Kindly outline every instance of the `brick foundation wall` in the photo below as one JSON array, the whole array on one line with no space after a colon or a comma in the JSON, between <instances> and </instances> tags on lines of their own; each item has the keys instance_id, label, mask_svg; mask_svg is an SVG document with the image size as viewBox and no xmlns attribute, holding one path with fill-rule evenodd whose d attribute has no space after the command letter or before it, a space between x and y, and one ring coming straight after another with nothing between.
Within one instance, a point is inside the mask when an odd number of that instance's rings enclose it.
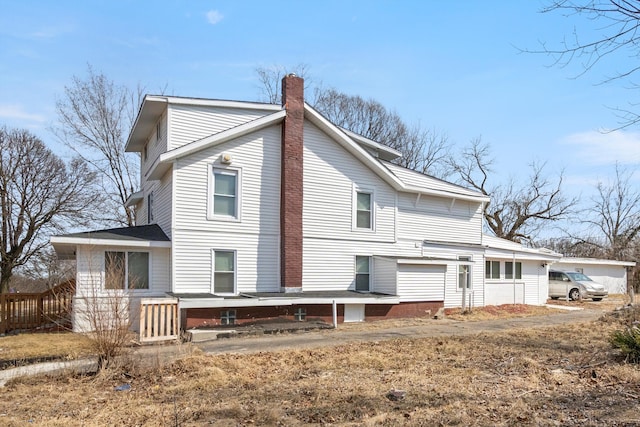
<instances>
[{"instance_id":1,"label":"brick foundation wall","mask_svg":"<svg viewBox=\"0 0 640 427\"><path fill-rule=\"evenodd\" d=\"M220 317L222 311L231 310L236 310L236 324L263 323L280 319L290 321L294 321L294 314L298 307L305 307L307 315L307 320L321 320L329 324L333 323L332 304L323 304L321 305L304 305L261 307L215 308L185 309L182 316L184 329L221 326ZM434 316L438 309L444 306L443 302L419 302L415 303L403 303L395 305L365 305L365 321L371 321L398 318L427 317ZM344 323L344 304L337 304L337 311L338 323Z\"/></svg>"}]
</instances>

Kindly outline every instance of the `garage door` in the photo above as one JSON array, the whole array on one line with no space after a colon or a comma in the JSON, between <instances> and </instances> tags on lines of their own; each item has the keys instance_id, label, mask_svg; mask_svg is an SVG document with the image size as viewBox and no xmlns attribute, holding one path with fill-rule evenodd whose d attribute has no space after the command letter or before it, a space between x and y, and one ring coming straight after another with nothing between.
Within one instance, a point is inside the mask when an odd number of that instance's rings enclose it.
<instances>
[{"instance_id":1,"label":"garage door","mask_svg":"<svg viewBox=\"0 0 640 427\"><path fill-rule=\"evenodd\" d=\"M444 301L445 291L445 270L447 268L443 265L405 265L398 265L398 294L402 301Z\"/></svg>"}]
</instances>

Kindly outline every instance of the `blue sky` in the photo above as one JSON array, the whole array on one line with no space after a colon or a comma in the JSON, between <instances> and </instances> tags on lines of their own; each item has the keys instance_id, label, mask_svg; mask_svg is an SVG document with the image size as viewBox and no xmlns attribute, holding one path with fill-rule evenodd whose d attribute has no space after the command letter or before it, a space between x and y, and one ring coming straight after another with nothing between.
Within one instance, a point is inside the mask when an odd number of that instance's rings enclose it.
<instances>
[{"instance_id":1,"label":"blue sky","mask_svg":"<svg viewBox=\"0 0 640 427\"><path fill-rule=\"evenodd\" d=\"M628 81L599 85L604 78L635 64L630 57L611 58L580 78L573 78L582 71L578 61L565 68L551 67L552 60L544 55L521 53L519 49L540 49L540 41L555 47L576 28L581 36L599 35L597 27L581 18L539 13L543 3L535 1L207 1L0 1L0 125L29 128L52 146L56 141L47 129L55 119L55 101L74 75L85 76L88 63L114 80L129 85L143 84L149 92L222 99L259 100L260 94L255 68L259 66L307 64L315 83L377 100L409 121L446 133L459 146L478 136L491 144L500 180L512 176L521 178L532 161L546 162L550 173L566 168L566 191L588 197L594 183L610 176L615 162L637 169L640 162L640 133L637 128L604 135L597 130L618 126L612 107L627 108L637 94L628 89Z\"/></svg>"}]
</instances>

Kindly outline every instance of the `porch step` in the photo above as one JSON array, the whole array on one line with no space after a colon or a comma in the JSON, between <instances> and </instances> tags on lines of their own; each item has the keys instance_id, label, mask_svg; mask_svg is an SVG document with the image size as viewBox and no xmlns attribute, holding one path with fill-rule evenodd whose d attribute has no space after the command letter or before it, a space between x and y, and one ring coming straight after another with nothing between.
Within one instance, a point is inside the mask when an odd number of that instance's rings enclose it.
<instances>
[{"instance_id":1,"label":"porch step","mask_svg":"<svg viewBox=\"0 0 640 427\"><path fill-rule=\"evenodd\" d=\"M197 343L215 340L219 338L227 338L236 335L238 331L232 330L218 330L196 329L186 330L187 340L194 343Z\"/></svg>"}]
</instances>

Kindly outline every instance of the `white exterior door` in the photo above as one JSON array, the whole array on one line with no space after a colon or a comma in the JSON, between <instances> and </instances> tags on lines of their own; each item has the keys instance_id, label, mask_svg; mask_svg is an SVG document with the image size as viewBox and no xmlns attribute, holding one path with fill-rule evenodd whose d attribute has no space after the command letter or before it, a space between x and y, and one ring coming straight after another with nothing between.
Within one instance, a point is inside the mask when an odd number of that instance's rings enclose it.
<instances>
[{"instance_id":1,"label":"white exterior door","mask_svg":"<svg viewBox=\"0 0 640 427\"><path fill-rule=\"evenodd\" d=\"M344 309L344 323L355 322L363 322L365 319L365 304L345 304Z\"/></svg>"}]
</instances>

